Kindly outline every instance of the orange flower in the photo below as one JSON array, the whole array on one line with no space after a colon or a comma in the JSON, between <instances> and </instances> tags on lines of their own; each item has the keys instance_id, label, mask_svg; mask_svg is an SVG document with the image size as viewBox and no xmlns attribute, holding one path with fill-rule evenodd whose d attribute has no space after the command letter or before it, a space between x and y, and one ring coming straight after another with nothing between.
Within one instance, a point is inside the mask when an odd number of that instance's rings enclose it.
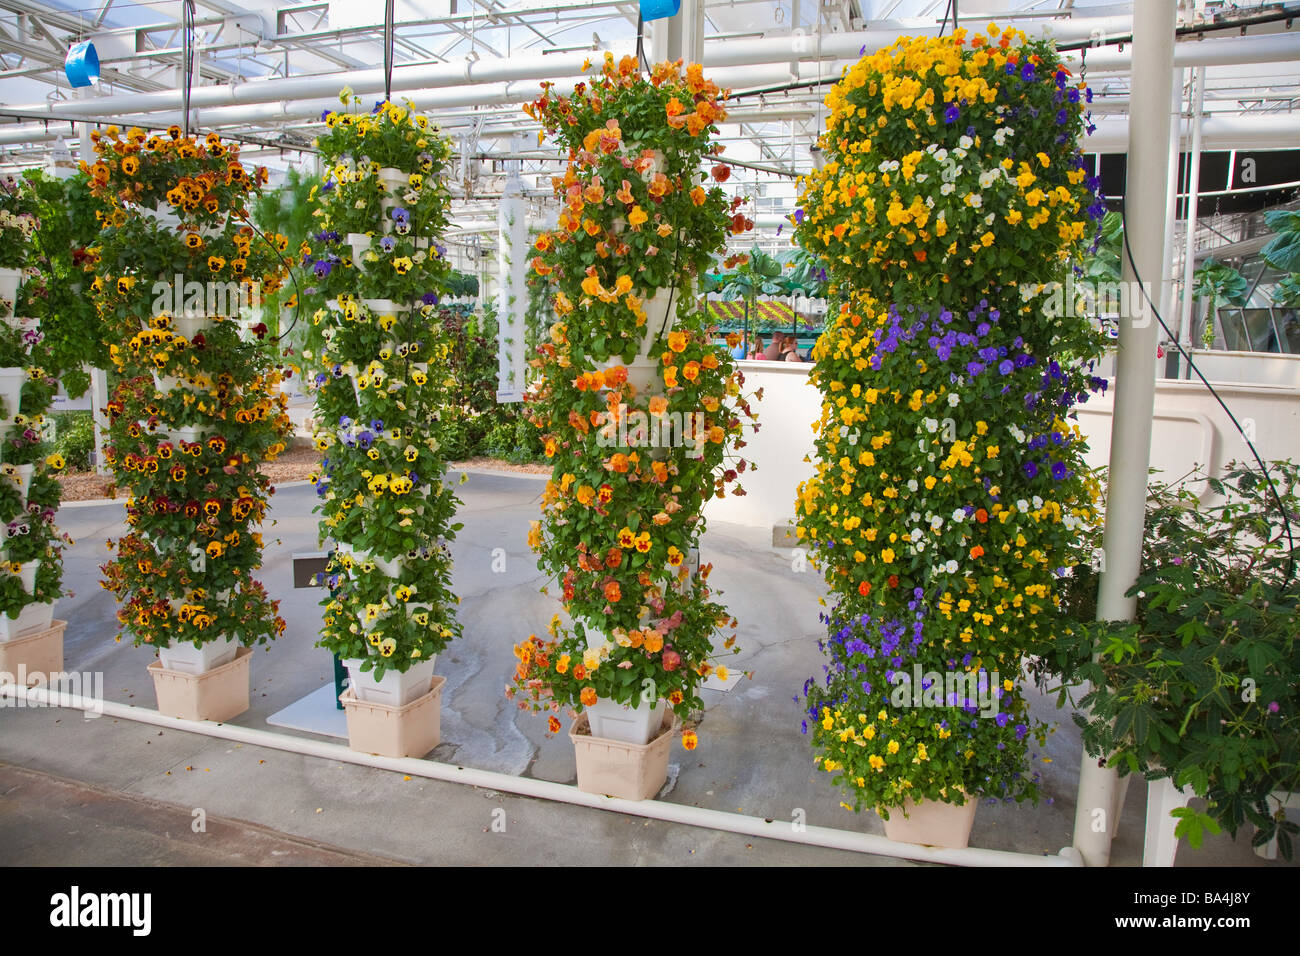
<instances>
[{"instance_id":1,"label":"orange flower","mask_svg":"<svg viewBox=\"0 0 1300 956\"><path fill-rule=\"evenodd\" d=\"M869 582L863 581L858 586L859 593L863 596L869 596L872 585Z\"/></svg>"},{"instance_id":2,"label":"orange flower","mask_svg":"<svg viewBox=\"0 0 1300 956\"><path fill-rule=\"evenodd\" d=\"M685 110L683 105L676 97L672 97L666 106L666 115L672 117L680 114Z\"/></svg>"},{"instance_id":3,"label":"orange flower","mask_svg":"<svg viewBox=\"0 0 1300 956\"><path fill-rule=\"evenodd\" d=\"M986 553L982 546L977 545L970 549L969 554L972 559L977 559L981 557Z\"/></svg>"},{"instance_id":4,"label":"orange flower","mask_svg":"<svg viewBox=\"0 0 1300 956\"><path fill-rule=\"evenodd\" d=\"M621 202L625 204L631 204L635 201L630 188L630 184L628 180L622 180L621 188L616 191L616 198Z\"/></svg>"},{"instance_id":5,"label":"orange flower","mask_svg":"<svg viewBox=\"0 0 1300 956\"><path fill-rule=\"evenodd\" d=\"M688 338L686 333L682 331L674 331L669 333L668 338L668 346L673 352L680 353L684 350L688 342Z\"/></svg>"},{"instance_id":6,"label":"orange flower","mask_svg":"<svg viewBox=\"0 0 1300 956\"><path fill-rule=\"evenodd\" d=\"M648 653L657 653L662 650L664 643L662 635L657 631L648 629L645 633L645 648Z\"/></svg>"},{"instance_id":7,"label":"orange flower","mask_svg":"<svg viewBox=\"0 0 1300 956\"><path fill-rule=\"evenodd\" d=\"M633 230L639 230L642 225L649 219L648 215L639 205L635 205L628 215L628 222Z\"/></svg>"},{"instance_id":8,"label":"orange flower","mask_svg":"<svg viewBox=\"0 0 1300 956\"><path fill-rule=\"evenodd\" d=\"M682 738L682 744L684 748L689 751L693 751L698 746L698 737L696 733L688 730L683 733Z\"/></svg>"},{"instance_id":9,"label":"orange flower","mask_svg":"<svg viewBox=\"0 0 1300 956\"><path fill-rule=\"evenodd\" d=\"M707 194L703 188L699 186L695 186L690 193L690 198L695 206L702 206L705 202L707 198Z\"/></svg>"},{"instance_id":10,"label":"orange flower","mask_svg":"<svg viewBox=\"0 0 1300 956\"><path fill-rule=\"evenodd\" d=\"M603 504L607 504L612 500L613 494L613 490L612 486L606 483L607 484L602 484L598 490L598 500Z\"/></svg>"},{"instance_id":11,"label":"orange flower","mask_svg":"<svg viewBox=\"0 0 1300 956\"><path fill-rule=\"evenodd\" d=\"M597 702L598 696L594 688L589 686L582 689L580 695L580 701L584 707L593 707Z\"/></svg>"},{"instance_id":12,"label":"orange flower","mask_svg":"<svg viewBox=\"0 0 1300 956\"><path fill-rule=\"evenodd\" d=\"M621 600L621 589L618 581L608 581L604 587L604 595L607 601L612 604L617 603Z\"/></svg>"},{"instance_id":13,"label":"orange flower","mask_svg":"<svg viewBox=\"0 0 1300 956\"><path fill-rule=\"evenodd\" d=\"M536 249L541 252L547 252L551 246L551 240L549 234L543 233L538 238L535 243Z\"/></svg>"},{"instance_id":14,"label":"orange flower","mask_svg":"<svg viewBox=\"0 0 1300 956\"><path fill-rule=\"evenodd\" d=\"M548 730L552 733L558 733L561 728L561 721L555 716L551 714L548 718Z\"/></svg>"},{"instance_id":15,"label":"orange flower","mask_svg":"<svg viewBox=\"0 0 1300 956\"><path fill-rule=\"evenodd\" d=\"M658 417L663 415L667 409L667 399L662 396L654 396L650 399L649 406L649 410L652 415Z\"/></svg>"},{"instance_id":16,"label":"orange flower","mask_svg":"<svg viewBox=\"0 0 1300 956\"><path fill-rule=\"evenodd\" d=\"M683 376L687 381L694 382L698 378L700 367L698 362L692 360L685 365L682 371Z\"/></svg>"},{"instance_id":17,"label":"orange flower","mask_svg":"<svg viewBox=\"0 0 1300 956\"><path fill-rule=\"evenodd\" d=\"M579 503L585 506L589 506L594 501L595 495L595 489L587 485L580 485L576 493L576 497Z\"/></svg>"},{"instance_id":18,"label":"orange flower","mask_svg":"<svg viewBox=\"0 0 1300 956\"><path fill-rule=\"evenodd\" d=\"M611 457L608 467L613 471L620 474L628 472L629 467L629 461L628 456L622 453L617 453Z\"/></svg>"},{"instance_id":19,"label":"orange flower","mask_svg":"<svg viewBox=\"0 0 1300 956\"><path fill-rule=\"evenodd\" d=\"M532 263L534 270L538 275L543 276L549 275L553 271L552 267L547 265L539 255L533 259Z\"/></svg>"},{"instance_id":20,"label":"orange flower","mask_svg":"<svg viewBox=\"0 0 1300 956\"><path fill-rule=\"evenodd\" d=\"M981 508L976 511L974 516L980 524L987 523L989 517L988 512L983 508Z\"/></svg>"}]
</instances>

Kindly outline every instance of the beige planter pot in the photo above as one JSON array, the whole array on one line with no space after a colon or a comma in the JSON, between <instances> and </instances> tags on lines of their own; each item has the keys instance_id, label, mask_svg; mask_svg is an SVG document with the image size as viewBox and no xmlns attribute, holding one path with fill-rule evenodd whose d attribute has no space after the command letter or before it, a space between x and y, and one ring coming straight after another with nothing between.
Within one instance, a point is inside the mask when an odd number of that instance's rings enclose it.
<instances>
[{"instance_id":1,"label":"beige planter pot","mask_svg":"<svg viewBox=\"0 0 1300 956\"><path fill-rule=\"evenodd\" d=\"M240 647L232 661L198 675L164 669L160 661L151 662L148 669L154 680L159 712L179 719L225 721L246 711L249 706L249 692L251 648Z\"/></svg>"},{"instance_id":2,"label":"beige planter pot","mask_svg":"<svg viewBox=\"0 0 1300 956\"><path fill-rule=\"evenodd\" d=\"M574 745L577 769L577 786L580 791L632 800L642 800L654 797L666 781L669 752L678 721L670 709L665 713L658 735L646 744L634 744L591 736L587 713L581 714L570 729L570 738Z\"/></svg>"},{"instance_id":3,"label":"beige planter pot","mask_svg":"<svg viewBox=\"0 0 1300 956\"><path fill-rule=\"evenodd\" d=\"M27 687L37 683L49 685L50 676L63 671L63 638L67 621L53 621L51 627L31 632L17 638L0 642L0 676L0 680L22 681Z\"/></svg>"},{"instance_id":4,"label":"beige planter pot","mask_svg":"<svg viewBox=\"0 0 1300 956\"><path fill-rule=\"evenodd\" d=\"M430 691L401 707L358 700L350 687L340 697L346 713L350 750L392 757L424 757L440 743L440 700L446 677L435 676Z\"/></svg>"},{"instance_id":5,"label":"beige planter pot","mask_svg":"<svg viewBox=\"0 0 1300 956\"><path fill-rule=\"evenodd\" d=\"M967 848L978 803L978 799L968 796L966 802L959 806L939 801L922 801L918 803L908 799L901 808L891 808L889 819L884 821L885 835L892 841L955 849Z\"/></svg>"}]
</instances>

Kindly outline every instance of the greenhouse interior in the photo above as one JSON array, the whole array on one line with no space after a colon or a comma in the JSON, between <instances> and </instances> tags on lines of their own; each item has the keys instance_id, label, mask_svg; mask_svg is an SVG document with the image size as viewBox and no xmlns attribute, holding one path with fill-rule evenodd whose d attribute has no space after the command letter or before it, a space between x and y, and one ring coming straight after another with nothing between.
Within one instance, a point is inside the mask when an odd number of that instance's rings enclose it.
<instances>
[{"instance_id":1,"label":"greenhouse interior","mask_svg":"<svg viewBox=\"0 0 1300 956\"><path fill-rule=\"evenodd\" d=\"M515 865L1294 868L1300 810L1300 3L1211 0L304 0L0 0L0 520L0 861L23 867ZM84 919L74 890L49 919Z\"/></svg>"}]
</instances>

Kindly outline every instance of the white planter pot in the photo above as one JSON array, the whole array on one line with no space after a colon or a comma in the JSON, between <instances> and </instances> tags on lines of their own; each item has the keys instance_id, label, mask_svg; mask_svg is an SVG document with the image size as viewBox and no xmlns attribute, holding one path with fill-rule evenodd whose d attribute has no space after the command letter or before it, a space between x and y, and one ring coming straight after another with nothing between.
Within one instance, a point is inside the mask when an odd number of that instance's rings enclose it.
<instances>
[{"instance_id":1,"label":"white planter pot","mask_svg":"<svg viewBox=\"0 0 1300 956\"><path fill-rule=\"evenodd\" d=\"M395 316L410 310L410 305L386 299L362 299L362 304L372 313L376 315L391 315Z\"/></svg>"},{"instance_id":2,"label":"white planter pot","mask_svg":"<svg viewBox=\"0 0 1300 956\"><path fill-rule=\"evenodd\" d=\"M203 314L186 313L174 317L173 322L176 332L188 340L193 339L197 334L208 331L216 325L216 318Z\"/></svg>"},{"instance_id":3,"label":"white planter pot","mask_svg":"<svg viewBox=\"0 0 1300 956\"><path fill-rule=\"evenodd\" d=\"M36 577L42 563L39 559L23 563L20 567L19 577L23 586L25 591L31 595L34 591Z\"/></svg>"},{"instance_id":4,"label":"white planter pot","mask_svg":"<svg viewBox=\"0 0 1300 956\"><path fill-rule=\"evenodd\" d=\"M383 678L376 682L373 671L362 673L360 668L364 661L358 659L350 659L343 661L349 673L350 685L354 694L359 700L396 707L401 707L429 692L433 678L437 655L427 660L416 662L403 674L391 669L385 670Z\"/></svg>"},{"instance_id":5,"label":"white planter pot","mask_svg":"<svg viewBox=\"0 0 1300 956\"><path fill-rule=\"evenodd\" d=\"M371 551L362 549L356 549L349 544L339 543L336 549L341 552L348 553L353 556L354 561L362 563L373 560L377 569L387 576L396 578L401 572L403 566L401 558L387 559L380 558Z\"/></svg>"},{"instance_id":6,"label":"white planter pot","mask_svg":"<svg viewBox=\"0 0 1300 956\"><path fill-rule=\"evenodd\" d=\"M635 386L638 398L649 395L662 394L664 389L657 359L640 355L626 366L628 382ZM596 364L603 370L625 365L621 357L615 356Z\"/></svg>"},{"instance_id":7,"label":"white planter pot","mask_svg":"<svg viewBox=\"0 0 1300 956\"><path fill-rule=\"evenodd\" d=\"M0 466L0 471L16 483L24 502L26 501L31 479L34 472L35 466L31 464L19 465L6 465Z\"/></svg>"},{"instance_id":8,"label":"white planter pot","mask_svg":"<svg viewBox=\"0 0 1300 956\"><path fill-rule=\"evenodd\" d=\"M674 328L676 320L676 307L679 301L681 289L674 287L670 289L661 289L642 304L647 317L646 325L643 330L644 335L639 353L639 357L647 357L655 343L661 335L667 335Z\"/></svg>"},{"instance_id":9,"label":"white planter pot","mask_svg":"<svg viewBox=\"0 0 1300 956\"><path fill-rule=\"evenodd\" d=\"M49 629L52 621L53 602L29 604L21 610L16 618L12 618L5 614L0 614L0 642L11 641L30 633Z\"/></svg>"},{"instance_id":10,"label":"white planter pot","mask_svg":"<svg viewBox=\"0 0 1300 956\"><path fill-rule=\"evenodd\" d=\"M171 439L177 443L184 441L190 443L203 442L205 433L200 429L196 427L183 427L170 430Z\"/></svg>"},{"instance_id":11,"label":"white planter pot","mask_svg":"<svg viewBox=\"0 0 1300 956\"><path fill-rule=\"evenodd\" d=\"M190 674L201 674L233 661L240 645L231 638L223 638L199 646L189 643L179 643L166 648L159 648L159 656L164 669Z\"/></svg>"},{"instance_id":12,"label":"white planter pot","mask_svg":"<svg viewBox=\"0 0 1300 956\"><path fill-rule=\"evenodd\" d=\"M661 726L668 702L660 700L653 705L648 705L643 702L634 707L618 704L601 698L596 704L585 708L584 713L589 717L591 736L635 744L646 744Z\"/></svg>"},{"instance_id":13,"label":"white planter pot","mask_svg":"<svg viewBox=\"0 0 1300 956\"><path fill-rule=\"evenodd\" d=\"M169 375L160 375L157 373L153 373L153 379L157 390L164 395L177 389L181 385L181 380L177 376Z\"/></svg>"},{"instance_id":14,"label":"white planter pot","mask_svg":"<svg viewBox=\"0 0 1300 956\"><path fill-rule=\"evenodd\" d=\"M22 271L18 269L5 267L0 269L0 298L8 302L10 307L0 308L6 315L16 304L17 292L22 280Z\"/></svg>"},{"instance_id":15,"label":"white planter pot","mask_svg":"<svg viewBox=\"0 0 1300 956\"><path fill-rule=\"evenodd\" d=\"M359 269L364 271L366 267L363 258L364 253L370 249L371 243L371 238L368 234L360 233L348 233L345 240L352 250L352 259L355 266Z\"/></svg>"},{"instance_id":16,"label":"white planter pot","mask_svg":"<svg viewBox=\"0 0 1300 956\"><path fill-rule=\"evenodd\" d=\"M0 369L0 402L3 402L3 413L6 418L10 419L19 414L22 386L28 377L25 369L18 367L5 367Z\"/></svg>"}]
</instances>

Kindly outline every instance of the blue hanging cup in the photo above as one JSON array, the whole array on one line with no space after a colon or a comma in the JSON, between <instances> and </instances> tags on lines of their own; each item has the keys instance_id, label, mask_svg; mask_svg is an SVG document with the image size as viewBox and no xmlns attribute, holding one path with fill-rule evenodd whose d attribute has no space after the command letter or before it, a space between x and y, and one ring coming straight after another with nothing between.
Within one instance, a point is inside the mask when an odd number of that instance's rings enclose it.
<instances>
[{"instance_id":1,"label":"blue hanging cup","mask_svg":"<svg viewBox=\"0 0 1300 956\"><path fill-rule=\"evenodd\" d=\"M680 0L640 0L640 12L643 22L648 22L677 15L680 8Z\"/></svg>"},{"instance_id":2,"label":"blue hanging cup","mask_svg":"<svg viewBox=\"0 0 1300 956\"><path fill-rule=\"evenodd\" d=\"M71 85L75 88L88 87L98 82L100 69L99 59L92 41L82 41L71 47L65 60L65 73Z\"/></svg>"}]
</instances>

